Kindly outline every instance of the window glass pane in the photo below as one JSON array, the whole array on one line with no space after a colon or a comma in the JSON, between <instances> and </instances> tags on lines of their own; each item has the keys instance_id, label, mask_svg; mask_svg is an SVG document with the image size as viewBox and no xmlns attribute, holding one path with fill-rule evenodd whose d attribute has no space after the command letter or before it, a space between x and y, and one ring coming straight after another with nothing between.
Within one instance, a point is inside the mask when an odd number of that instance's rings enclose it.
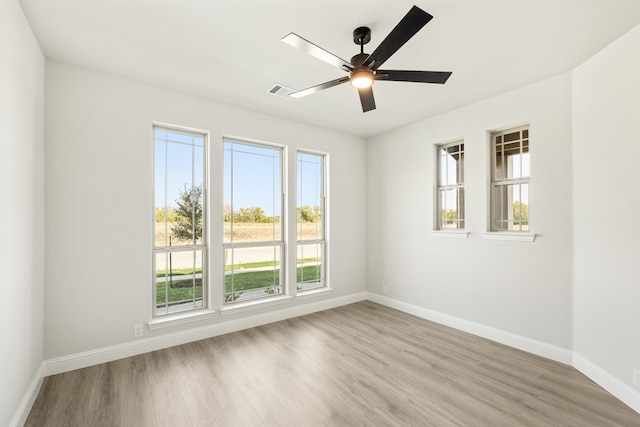
<instances>
[{"instance_id":1,"label":"window glass pane","mask_svg":"<svg viewBox=\"0 0 640 427\"><path fill-rule=\"evenodd\" d=\"M284 289L281 282L281 259L283 250L281 224L283 188L282 181L282 149L265 145L228 141L224 141L224 182L223 189L224 211L224 250L225 275L224 302L229 303L267 297L283 293Z\"/></svg>"},{"instance_id":2,"label":"window glass pane","mask_svg":"<svg viewBox=\"0 0 640 427\"><path fill-rule=\"evenodd\" d=\"M297 153L297 207L296 211L297 221L297 240L322 240L324 237L323 222L324 224L323 211L323 156L319 155L304 153Z\"/></svg>"},{"instance_id":3,"label":"window glass pane","mask_svg":"<svg viewBox=\"0 0 640 427\"><path fill-rule=\"evenodd\" d=\"M167 204L165 186L166 182L165 178L166 170L166 145L165 141L155 139L154 153L155 157L154 162L154 171L155 175L154 182L155 192L154 196L155 204L155 227L154 231L155 239L155 246L164 246L168 245L168 240L169 228L167 214L168 207ZM162 132L156 131L156 135L163 135L167 132Z\"/></svg>"},{"instance_id":4,"label":"window glass pane","mask_svg":"<svg viewBox=\"0 0 640 427\"><path fill-rule=\"evenodd\" d=\"M203 217L204 145L204 137L188 135L173 132L156 130L155 149L155 192L156 224L156 246L185 246L203 243L203 232L202 225ZM158 137L164 135L163 139Z\"/></svg>"},{"instance_id":5,"label":"window glass pane","mask_svg":"<svg viewBox=\"0 0 640 427\"><path fill-rule=\"evenodd\" d=\"M233 142L225 142L225 182L224 189L225 221L225 239L232 243L247 242L255 242L282 241L281 224L282 195L281 170L281 150L277 148L261 147Z\"/></svg>"},{"instance_id":6,"label":"window glass pane","mask_svg":"<svg viewBox=\"0 0 640 427\"><path fill-rule=\"evenodd\" d=\"M447 144L439 147L437 151L438 155L438 178L439 182L437 202L437 229L457 229L464 228L464 191L463 187L464 179L464 143L459 143Z\"/></svg>"},{"instance_id":7,"label":"window glass pane","mask_svg":"<svg viewBox=\"0 0 640 427\"><path fill-rule=\"evenodd\" d=\"M242 301L274 295L283 293L280 278L280 267L282 247L278 245L243 248L235 248L229 247L225 249L225 286L224 297L226 302Z\"/></svg>"},{"instance_id":8,"label":"window glass pane","mask_svg":"<svg viewBox=\"0 0 640 427\"><path fill-rule=\"evenodd\" d=\"M525 231L529 230L529 216L528 212L529 200L529 184L521 184L518 190L517 195L514 194L513 210L514 212L514 229Z\"/></svg>"},{"instance_id":9,"label":"window glass pane","mask_svg":"<svg viewBox=\"0 0 640 427\"><path fill-rule=\"evenodd\" d=\"M442 186L443 185L447 185L448 170L447 169L448 164L447 160L448 154L445 148L439 148L438 151L438 161L439 177L439 181L438 185Z\"/></svg>"},{"instance_id":10,"label":"window glass pane","mask_svg":"<svg viewBox=\"0 0 640 427\"><path fill-rule=\"evenodd\" d=\"M506 199L506 187L502 186L495 186L493 190L493 207L492 205L494 219L493 224L493 228L496 230L506 230L508 225L505 216L504 199Z\"/></svg>"},{"instance_id":11,"label":"window glass pane","mask_svg":"<svg viewBox=\"0 0 640 427\"><path fill-rule=\"evenodd\" d=\"M195 250L191 251L171 251L156 253L155 258L155 274L156 314L168 314L203 307L203 268L204 250Z\"/></svg>"},{"instance_id":12,"label":"window glass pane","mask_svg":"<svg viewBox=\"0 0 640 427\"><path fill-rule=\"evenodd\" d=\"M517 178L521 177L521 147L519 142L515 143L505 144L503 146L503 154L506 161L503 165L504 166L503 175L505 178L510 179Z\"/></svg>"},{"instance_id":13,"label":"window glass pane","mask_svg":"<svg viewBox=\"0 0 640 427\"><path fill-rule=\"evenodd\" d=\"M297 286L298 291L313 289L324 286L323 258L324 248L324 244L319 243L315 244L299 244L297 248L297 266L296 270Z\"/></svg>"},{"instance_id":14,"label":"window glass pane","mask_svg":"<svg viewBox=\"0 0 640 427\"><path fill-rule=\"evenodd\" d=\"M504 136L504 143L501 136L495 136L495 149L494 180L497 181L509 179L516 179L529 176L529 159L528 155L529 149L529 143L528 139L519 139L522 132L518 131L509 133Z\"/></svg>"},{"instance_id":15,"label":"window glass pane","mask_svg":"<svg viewBox=\"0 0 640 427\"><path fill-rule=\"evenodd\" d=\"M503 165L504 161L503 157L503 146L496 143L494 149L494 156L493 173L494 181L499 181L503 179Z\"/></svg>"},{"instance_id":16,"label":"window glass pane","mask_svg":"<svg viewBox=\"0 0 640 427\"><path fill-rule=\"evenodd\" d=\"M231 149L232 145L230 142L224 141L224 152L223 190L224 207L223 208L224 238L224 243L231 243L232 223L232 214L233 212L231 202L232 187L233 183L231 178L232 174L231 174L233 166L232 161L232 153Z\"/></svg>"},{"instance_id":17,"label":"window glass pane","mask_svg":"<svg viewBox=\"0 0 640 427\"><path fill-rule=\"evenodd\" d=\"M456 153L454 154L449 154L446 159L447 164L446 166L447 174L446 181L445 185L452 185L457 183L457 178L458 172L457 163L460 156Z\"/></svg>"},{"instance_id":18,"label":"window glass pane","mask_svg":"<svg viewBox=\"0 0 640 427\"><path fill-rule=\"evenodd\" d=\"M203 192L204 186L204 147L196 145L194 148L193 152L194 164L193 162L194 171L191 191L193 211L192 212L193 219L192 223L194 232L192 233L194 244L203 244L203 216L204 196Z\"/></svg>"},{"instance_id":19,"label":"window glass pane","mask_svg":"<svg viewBox=\"0 0 640 427\"><path fill-rule=\"evenodd\" d=\"M439 199L441 208L440 215L440 229L453 229L464 228L464 190L461 188L455 188L453 189L440 190Z\"/></svg>"},{"instance_id":20,"label":"window glass pane","mask_svg":"<svg viewBox=\"0 0 640 427\"><path fill-rule=\"evenodd\" d=\"M324 266L324 256L325 244L324 227L325 223L324 212L324 156L317 154L297 152L297 186L296 190L297 196L297 249L296 271L297 291L303 291L325 287ZM303 243L306 241L314 241L314 243Z\"/></svg>"},{"instance_id":21,"label":"window glass pane","mask_svg":"<svg viewBox=\"0 0 640 427\"><path fill-rule=\"evenodd\" d=\"M464 181L464 145L463 143L460 147L460 149L459 158L457 164L457 178L456 182L459 183L463 183Z\"/></svg>"},{"instance_id":22,"label":"window glass pane","mask_svg":"<svg viewBox=\"0 0 640 427\"><path fill-rule=\"evenodd\" d=\"M204 294L206 286L203 262L205 251L204 215L205 203L204 199L206 170L205 147L205 135L164 128L154 128L154 208L155 212L154 243L154 277L153 286L155 298L154 316L162 315L200 308L204 307Z\"/></svg>"},{"instance_id":23,"label":"window glass pane","mask_svg":"<svg viewBox=\"0 0 640 427\"><path fill-rule=\"evenodd\" d=\"M522 176L525 177L529 177L530 175L530 162L529 145L529 141L524 139L523 143L522 166Z\"/></svg>"},{"instance_id":24,"label":"window glass pane","mask_svg":"<svg viewBox=\"0 0 640 427\"><path fill-rule=\"evenodd\" d=\"M458 217L457 228L461 229L465 229L465 201L464 188L462 187L457 189L457 209Z\"/></svg>"},{"instance_id":25,"label":"window glass pane","mask_svg":"<svg viewBox=\"0 0 640 427\"><path fill-rule=\"evenodd\" d=\"M513 141L516 141L520 139L520 133L519 131L515 131L515 132L506 133L504 136L504 141L505 143Z\"/></svg>"},{"instance_id":26,"label":"window glass pane","mask_svg":"<svg viewBox=\"0 0 640 427\"><path fill-rule=\"evenodd\" d=\"M461 183L464 181L464 155L463 150L464 144L457 144L438 149L439 161L439 186L453 185Z\"/></svg>"},{"instance_id":27,"label":"window glass pane","mask_svg":"<svg viewBox=\"0 0 640 427\"><path fill-rule=\"evenodd\" d=\"M497 230L503 230L524 231L528 230L529 221L528 208L528 194L529 184L513 184L511 185L501 185L494 187L494 228Z\"/></svg>"}]
</instances>

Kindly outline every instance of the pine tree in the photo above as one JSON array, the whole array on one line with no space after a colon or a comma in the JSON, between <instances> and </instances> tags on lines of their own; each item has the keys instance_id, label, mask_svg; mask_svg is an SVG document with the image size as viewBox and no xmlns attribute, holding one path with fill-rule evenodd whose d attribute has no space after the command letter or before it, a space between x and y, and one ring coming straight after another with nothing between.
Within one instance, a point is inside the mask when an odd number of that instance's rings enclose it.
<instances>
[{"instance_id":1,"label":"pine tree","mask_svg":"<svg viewBox=\"0 0 640 427\"><path fill-rule=\"evenodd\" d=\"M202 238L202 186L192 186L189 188L186 183L183 190L179 190L179 196L176 202L177 206L174 212L176 218L173 224L172 231L173 237L180 241L194 243Z\"/></svg>"}]
</instances>

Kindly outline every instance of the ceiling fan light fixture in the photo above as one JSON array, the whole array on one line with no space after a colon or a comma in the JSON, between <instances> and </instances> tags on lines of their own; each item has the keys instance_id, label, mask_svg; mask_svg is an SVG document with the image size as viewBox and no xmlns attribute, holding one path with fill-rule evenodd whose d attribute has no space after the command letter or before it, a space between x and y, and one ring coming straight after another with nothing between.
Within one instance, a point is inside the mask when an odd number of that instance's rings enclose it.
<instances>
[{"instance_id":1,"label":"ceiling fan light fixture","mask_svg":"<svg viewBox=\"0 0 640 427\"><path fill-rule=\"evenodd\" d=\"M374 79L373 73L371 71L363 69L355 70L352 74L350 80L351 85L356 88L360 89L365 88L372 86Z\"/></svg>"}]
</instances>

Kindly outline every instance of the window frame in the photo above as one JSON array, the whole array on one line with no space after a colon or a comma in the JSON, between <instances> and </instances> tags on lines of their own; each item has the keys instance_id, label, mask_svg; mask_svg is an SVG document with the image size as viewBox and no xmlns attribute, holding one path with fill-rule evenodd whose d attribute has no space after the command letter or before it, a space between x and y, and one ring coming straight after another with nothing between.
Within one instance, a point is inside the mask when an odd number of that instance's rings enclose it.
<instances>
[{"instance_id":1,"label":"window frame","mask_svg":"<svg viewBox=\"0 0 640 427\"><path fill-rule=\"evenodd\" d=\"M285 235L287 197L286 184L287 146L277 144L234 137L222 136L223 163L222 192L224 194L227 183L226 181L225 160L226 143L245 145L260 148L265 148L279 151L280 155L279 159L280 163L279 173L280 187L280 219L279 232L280 240L249 242L228 242L223 239L222 246L223 251L222 268L222 314L231 312L235 309L256 304L264 304L289 295L286 263L288 247ZM235 249L267 248L265 247L279 247L279 260L278 287L280 291L270 295L246 299L236 298L228 300L226 289L226 272L227 256L230 252L232 258L231 262L234 266L233 254ZM232 217L234 213L233 200L230 205ZM233 234L233 219L230 223L230 233ZM224 230L224 214L222 226ZM231 190L233 193L233 187L231 182ZM232 295L236 293L234 289Z\"/></svg>"},{"instance_id":2,"label":"window frame","mask_svg":"<svg viewBox=\"0 0 640 427\"><path fill-rule=\"evenodd\" d=\"M488 234L503 234L532 235L535 240L535 237L531 232L531 212L530 207L531 173L530 169L531 155L531 138L530 125L526 124L497 131L490 132L490 175L489 198L489 215ZM520 156L524 155L523 147L523 143L526 139L527 149L526 153L529 153L529 174L511 178L499 177L496 176L497 166L497 155L496 150L497 138L518 132L520 134L518 139L512 142L519 142ZM527 215L526 224L527 228L523 229L525 219L515 220L511 221L519 223L519 229L498 228L496 225L498 221L509 223L510 219L498 219L496 211L496 193L497 189L516 185L520 187L520 192L523 185L527 185ZM520 168L522 173L522 159ZM503 154L503 158L507 157ZM499 143L504 145L504 142Z\"/></svg>"},{"instance_id":3,"label":"window frame","mask_svg":"<svg viewBox=\"0 0 640 427\"><path fill-rule=\"evenodd\" d=\"M210 136L208 131L181 126L154 122L152 124L153 156L152 179L152 219L153 223L152 232L152 317L156 323L170 318L188 316L210 310L210 281L208 277L209 254L208 235L209 226L208 222L209 218L208 211L209 154L209 144ZM158 165L156 163L156 144L158 140L156 136L156 130L161 130L170 133L202 138L202 235L198 244L174 246L168 245L158 246L156 239L156 173ZM169 254L185 252L201 253L202 305L195 307L195 291L193 300L194 307L177 311L169 311L168 301L165 313L158 313L157 292L157 254ZM164 167L165 173L165 196L166 194L167 167L168 157L165 151L165 163ZM168 145L171 141L167 137L164 150L168 150ZM168 229L165 219L165 236ZM168 206L165 198L165 214ZM195 173L192 169L192 184Z\"/></svg>"},{"instance_id":4,"label":"window frame","mask_svg":"<svg viewBox=\"0 0 640 427\"><path fill-rule=\"evenodd\" d=\"M296 195L295 199L296 215L296 232L295 236L296 242L296 269L295 282L297 295L303 295L318 292L329 289L328 266L328 223L327 219L328 187L328 153L299 148L296 152ZM298 232L298 226L303 223L298 221L297 209L299 208L300 184L299 167L299 154L319 157L321 162L320 170L321 176L319 183L321 184L319 214L321 219L321 229L322 231L320 239L299 239ZM298 252L300 248L307 245L321 245L320 255L321 257L320 270L320 280L315 282L298 280ZM320 286L308 286L312 283L320 283ZM308 285L305 289L305 283Z\"/></svg>"},{"instance_id":5,"label":"window frame","mask_svg":"<svg viewBox=\"0 0 640 427\"><path fill-rule=\"evenodd\" d=\"M459 173L456 173L456 183L452 184L442 184L441 179L442 172L441 165L441 150L459 146L457 153L461 153L463 160L465 156L465 140L462 138L449 142L435 145L435 149L436 175L435 180L436 184L435 195L435 199L434 231L440 233L465 233L466 225L465 174L465 160L459 163L461 166ZM457 216L454 220L458 226L453 228L443 227L443 221L442 214L443 208L441 194L446 191L455 190L458 192L456 206ZM459 226L462 222L463 227ZM459 196L462 192L462 197Z\"/></svg>"}]
</instances>

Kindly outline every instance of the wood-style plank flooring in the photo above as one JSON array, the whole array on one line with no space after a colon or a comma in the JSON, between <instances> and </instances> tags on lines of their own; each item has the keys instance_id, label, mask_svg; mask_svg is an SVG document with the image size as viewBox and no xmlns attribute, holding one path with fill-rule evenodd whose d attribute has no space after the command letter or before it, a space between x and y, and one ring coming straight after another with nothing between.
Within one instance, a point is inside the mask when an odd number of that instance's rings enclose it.
<instances>
[{"instance_id":1,"label":"wood-style plank flooring","mask_svg":"<svg viewBox=\"0 0 640 427\"><path fill-rule=\"evenodd\" d=\"M573 368L369 302L362 302L293 319L53 376L46 378L26 424L32 426L414 426L640 426L640 415L620 402Z\"/></svg>"}]
</instances>

